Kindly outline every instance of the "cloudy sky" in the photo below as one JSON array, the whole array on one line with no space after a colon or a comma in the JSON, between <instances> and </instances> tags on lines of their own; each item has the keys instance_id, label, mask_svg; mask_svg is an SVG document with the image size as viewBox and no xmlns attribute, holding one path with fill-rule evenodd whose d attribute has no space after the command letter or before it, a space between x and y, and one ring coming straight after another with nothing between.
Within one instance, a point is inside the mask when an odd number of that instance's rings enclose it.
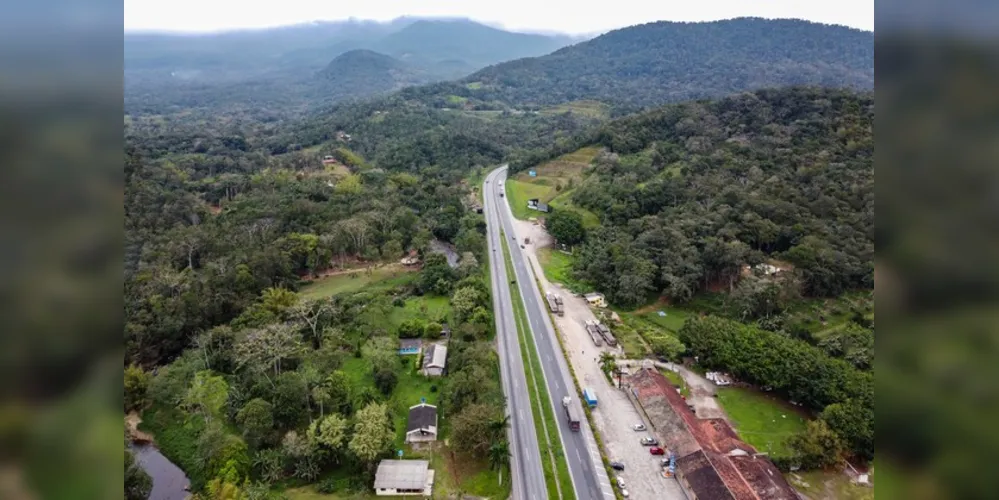
<instances>
[{"instance_id":1,"label":"cloudy sky","mask_svg":"<svg viewBox=\"0 0 999 500\"><path fill-rule=\"evenodd\" d=\"M368 19L385 21L402 16L431 16L466 17L519 31L554 31L576 34L594 33L631 25L661 20L682 21L703 21L745 16L776 18L797 18L873 30L874 23L873 0L818 1L814 0L615 0L611 1L577 0L309 0L251 1L241 0L124 0L124 30L156 30L197 32L285 25L317 20Z\"/></svg>"}]
</instances>

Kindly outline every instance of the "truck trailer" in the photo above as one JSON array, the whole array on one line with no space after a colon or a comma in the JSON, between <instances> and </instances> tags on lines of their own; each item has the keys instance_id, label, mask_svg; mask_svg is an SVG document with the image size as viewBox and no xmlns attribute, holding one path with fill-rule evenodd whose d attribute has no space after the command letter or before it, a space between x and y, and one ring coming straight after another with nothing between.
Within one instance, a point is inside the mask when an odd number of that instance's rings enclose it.
<instances>
[{"instance_id":1,"label":"truck trailer","mask_svg":"<svg viewBox=\"0 0 999 500\"><path fill-rule=\"evenodd\" d=\"M564 311L562 299L559 295L549 292L546 295L546 301L552 313L556 314L559 316L564 316Z\"/></svg>"},{"instance_id":2,"label":"truck trailer","mask_svg":"<svg viewBox=\"0 0 999 500\"><path fill-rule=\"evenodd\" d=\"M567 421L571 431L580 431L580 421L577 413L571 404L571 398L567 396L563 398L563 405Z\"/></svg>"}]
</instances>

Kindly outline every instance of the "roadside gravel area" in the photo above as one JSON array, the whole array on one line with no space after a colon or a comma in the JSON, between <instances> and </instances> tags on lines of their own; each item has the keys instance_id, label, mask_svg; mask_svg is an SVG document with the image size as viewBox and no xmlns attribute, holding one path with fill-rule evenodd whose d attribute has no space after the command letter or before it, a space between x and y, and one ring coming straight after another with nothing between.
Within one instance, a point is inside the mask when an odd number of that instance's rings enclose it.
<instances>
[{"instance_id":1,"label":"roadside gravel area","mask_svg":"<svg viewBox=\"0 0 999 500\"><path fill-rule=\"evenodd\" d=\"M528 259L533 266L544 290L560 294L564 300L565 317L553 316L558 332L569 355L569 361L581 386L592 388L599 401L597 407L592 410L594 424L602 439L609 459L623 462L626 470L617 473L623 478L631 498L640 500L667 499L685 500L686 497L675 480L661 477L660 458L649 454L649 448L639 444L639 438L652 435L647 431L637 432L630 427L638 423L646 423L625 393L615 387L600 370L599 359L601 352L609 352L618 357L622 356L620 349L605 346L596 347L584 327L586 320L596 319L585 300L554 284L548 282L537 259L536 248L551 245L551 237L539 226L527 221L515 221L518 241L522 245L525 237L529 237L531 243L523 245Z\"/></svg>"}]
</instances>

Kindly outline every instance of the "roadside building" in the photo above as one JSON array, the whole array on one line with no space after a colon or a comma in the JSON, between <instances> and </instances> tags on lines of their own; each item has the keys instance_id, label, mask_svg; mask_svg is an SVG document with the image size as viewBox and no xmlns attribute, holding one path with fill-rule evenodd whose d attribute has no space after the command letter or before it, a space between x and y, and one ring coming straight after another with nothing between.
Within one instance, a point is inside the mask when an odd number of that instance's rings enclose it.
<instances>
[{"instance_id":1,"label":"roadside building","mask_svg":"<svg viewBox=\"0 0 999 500\"><path fill-rule=\"evenodd\" d=\"M436 441L438 433L438 414L436 406L431 405L424 403L410 407L407 423L407 429L405 441L408 443L419 443Z\"/></svg>"},{"instance_id":2,"label":"roadside building","mask_svg":"<svg viewBox=\"0 0 999 500\"><path fill-rule=\"evenodd\" d=\"M603 294L595 292L591 292L584 295L584 297L591 306L598 307L605 307L607 306L605 298Z\"/></svg>"},{"instance_id":3,"label":"roadside building","mask_svg":"<svg viewBox=\"0 0 999 500\"><path fill-rule=\"evenodd\" d=\"M423 368L423 373L428 376L442 376L446 368L447 348L444 344L435 343L430 345L427 349L424 355Z\"/></svg>"},{"instance_id":4,"label":"roadside building","mask_svg":"<svg viewBox=\"0 0 999 500\"><path fill-rule=\"evenodd\" d=\"M742 441L726 420L717 418L700 419L690 409L683 398L663 375L653 367L640 369L628 378L626 383L655 430L663 440L663 445L675 458L677 479L689 498L695 500L798 500L797 495L774 464L765 455L761 455L750 445Z\"/></svg>"},{"instance_id":5,"label":"roadside building","mask_svg":"<svg viewBox=\"0 0 999 500\"><path fill-rule=\"evenodd\" d=\"M376 474L374 484L376 495L383 496L421 495L427 497L431 497L434 479L434 471L429 468L429 460L382 460L379 464Z\"/></svg>"},{"instance_id":6,"label":"roadside building","mask_svg":"<svg viewBox=\"0 0 999 500\"><path fill-rule=\"evenodd\" d=\"M538 199L529 199L526 206L530 209L546 213L550 212L551 210L548 204L542 202Z\"/></svg>"}]
</instances>

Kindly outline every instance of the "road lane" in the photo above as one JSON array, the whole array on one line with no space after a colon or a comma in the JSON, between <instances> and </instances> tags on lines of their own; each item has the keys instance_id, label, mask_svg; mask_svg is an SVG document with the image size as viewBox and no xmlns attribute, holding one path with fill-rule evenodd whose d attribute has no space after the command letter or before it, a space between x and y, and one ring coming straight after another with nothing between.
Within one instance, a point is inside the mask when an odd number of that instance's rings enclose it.
<instances>
[{"instance_id":1,"label":"road lane","mask_svg":"<svg viewBox=\"0 0 999 500\"><path fill-rule=\"evenodd\" d=\"M490 254L490 268L497 344L500 361L502 388L507 400L507 413L511 419L508 433L511 455L512 497L516 500L547 500L548 496L541 463L541 457L528 393L525 373L518 339L506 269L502 251L499 229L499 207L496 202L494 192L489 189L497 185L500 172L496 171L487 176L483 189L484 210L487 222L487 250Z\"/></svg>"},{"instance_id":2,"label":"road lane","mask_svg":"<svg viewBox=\"0 0 999 500\"><path fill-rule=\"evenodd\" d=\"M586 420L582 419L579 433L572 431L565 420L561 401L564 396L570 396L579 415L583 414L568 367L546 309L536 285L533 270L527 264L518 241L510 236L516 234L512 222L513 217L505 198L499 196L497 191L501 189L498 184L506 179L506 165L490 173L491 191L484 191L484 198L492 198L495 217L491 217L490 224L498 218L508 241L515 274L531 329L548 391L552 408L557 418L559 434L577 499L582 500L611 499L615 498L609 479L603 466L592 430ZM490 237L500 232L489 227Z\"/></svg>"}]
</instances>

